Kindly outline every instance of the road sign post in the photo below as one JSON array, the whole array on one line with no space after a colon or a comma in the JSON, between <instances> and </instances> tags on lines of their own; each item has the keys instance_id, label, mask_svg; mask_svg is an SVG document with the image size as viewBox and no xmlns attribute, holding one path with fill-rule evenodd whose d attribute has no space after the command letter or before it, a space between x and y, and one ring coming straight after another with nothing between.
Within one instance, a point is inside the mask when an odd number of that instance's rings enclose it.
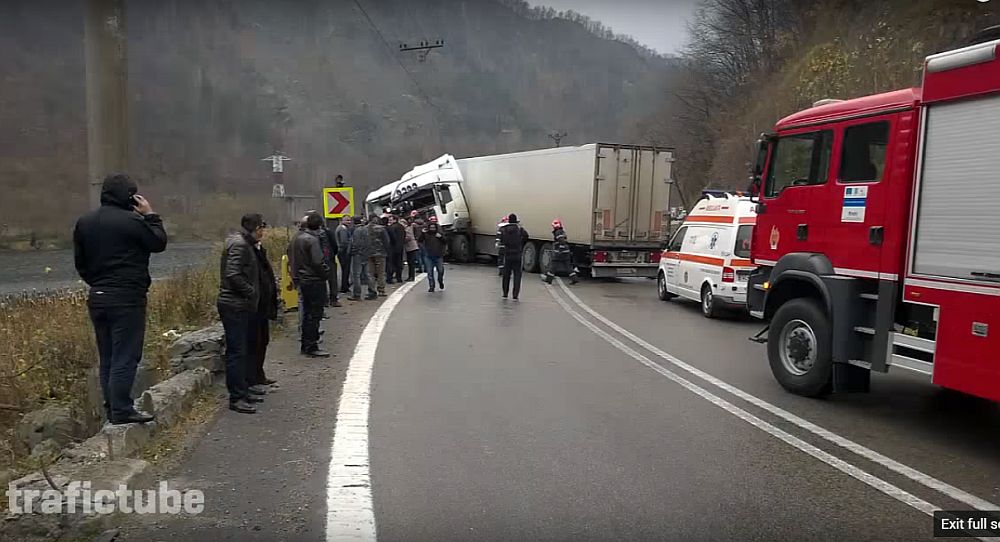
<instances>
[{"instance_id":1,"label":"road sign post","mask_svg":"<svg viewBox=\"0 0 1000 542\"><path fill-rule=\"evenodd\" d=\"M354 196L353 187L341 187L339 188L324 188L323 193L323 198L324 216L331 219L354 215Z\"/></svg>"}]
</instances>

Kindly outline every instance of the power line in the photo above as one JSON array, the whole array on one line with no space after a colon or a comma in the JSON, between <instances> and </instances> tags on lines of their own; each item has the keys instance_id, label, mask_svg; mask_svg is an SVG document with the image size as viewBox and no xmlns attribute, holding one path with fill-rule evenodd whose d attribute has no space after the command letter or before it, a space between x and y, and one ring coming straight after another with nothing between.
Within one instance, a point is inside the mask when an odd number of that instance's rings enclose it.
<instances>
[{"instance_id":1,"label":"power line","mask_svg":"<svg viewBox=\"0 0 1000 542\"><path fill-rule=\"evenodd\" d=\"M397 63L413 84L421 98L433 109L440 114L444 114L430 99L419 83L398 57L393 49L389 44L385 37L368 13L362 5L359 0L354 0L355 4L362 13L385 47L389 54ZM432 120L437 126L437 119L432 115Z\"/></svg>"}]
</instances>

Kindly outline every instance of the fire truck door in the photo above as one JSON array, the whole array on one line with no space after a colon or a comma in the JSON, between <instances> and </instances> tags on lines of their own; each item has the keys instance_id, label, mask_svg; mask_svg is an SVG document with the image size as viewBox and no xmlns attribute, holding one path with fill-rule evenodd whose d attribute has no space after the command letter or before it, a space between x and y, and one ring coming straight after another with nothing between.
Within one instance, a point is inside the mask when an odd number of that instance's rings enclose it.
<instances>
[{"instance_id":1,"label":"fire truck door","mask_svg":"<svg viewBox=\"0 0 1000 542\"><path fill-rule=\"evenodd\" d=\"M763 212L758 215L754 243L758 260L775 262L783 255L793 252L814 251L813 240L823 235L815 223L820 217L812 211L811 206L821 204L823 191L828 185L833 137L832 130L816 130L780 136L775 143L769 162L761 199Z\"/></svg>"},{"instance_id":2,"label":"fire truck door","mask_svg":"<svg viewBox=\"0 0 1000 542\"><path fill-rule=\"evenodd\" d=\"M827 201L832 204L823 213L822 225L825 233L817 242L822 244L821 251L829 256L838 273L877 279L881 271L881 254L886 234L885 216L889 193L886 158L891 130L890 117L876 117L844 123L840 131L835 163L836 181L828 186Z\"/></svg>"}]
</instances>

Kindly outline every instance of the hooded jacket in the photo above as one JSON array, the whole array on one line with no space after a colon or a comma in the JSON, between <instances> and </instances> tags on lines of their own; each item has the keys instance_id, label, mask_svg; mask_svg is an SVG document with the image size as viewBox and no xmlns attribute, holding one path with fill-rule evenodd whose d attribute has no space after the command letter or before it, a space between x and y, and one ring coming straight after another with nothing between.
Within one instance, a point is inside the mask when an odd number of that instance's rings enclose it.
<instances>
[{"instance_id":1,"label":"hooded jacket","mask_svg":"<svg viewBox=\"0 0 1000 542\"><path fill-rule=\"evenodd\" d=\"M371 248L369 252L369 257L387 257L390 253L391 243L386 228L382 224L371 222L366 227L368 230L368 237Z\"/></svg>"},{"instance_id":2,"label":"hooded jacket","mask_svg":"<svg viewBox=\"0 0 1000 542\"><path fill-rule=\"evenodd\" d=\"M403 250L408 253L419 249L414 230L405 220L401 219L400 222L404 228L404 241Z\"/></svg>"},{"instance_id":3,"label":"hooded jacket","mask_svg":"<svg viewBox=\"0 0 1000 542\"><path fill-rule=\"evenodd\" d=\"M101 196L101 206L81 217L76 223L73 234L75 267L79 275L90 287L89 306L96 307L144 306L151 281L148 268L150 254L163 252L167 244L167 237L161 218L156 214L142 215L134 210L131 198L137 191L136 183L122 177L105 183Z\"/></svg>"},{"instance_id":4,"label":"hooded jacket","mask_svg":"<svg viewBox=\"0 0 1000 542\"><path fill-rule=\"evenodd\" d=\"M255 312L259 310L261 295L261 265L256 253L255 246L257 242L250 233L242 229L226 238L220 261L220 288L218 298L218 304L238 310Z\"/></svg>"}]
</instances>

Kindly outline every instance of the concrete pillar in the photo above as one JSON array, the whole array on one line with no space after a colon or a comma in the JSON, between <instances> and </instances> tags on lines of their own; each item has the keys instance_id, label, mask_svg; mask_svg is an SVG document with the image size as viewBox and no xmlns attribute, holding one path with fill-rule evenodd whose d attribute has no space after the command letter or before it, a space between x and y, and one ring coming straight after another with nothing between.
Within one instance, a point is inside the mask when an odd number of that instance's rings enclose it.
<instances>
[{"instance_id":1,"label":"concrete pillar","mask_svg":"<svg viewBox=\"0 0 1000 542\"><path fill-rule=\"evenodd\" d=\"M86 96L88 130L88 184L91 207L99 204L100 186L105 176L111 172L126 172L128 167L128 142L127 39L124 0L87 0L87 10L85 24Z\"/></svg>"}]
</instances>

